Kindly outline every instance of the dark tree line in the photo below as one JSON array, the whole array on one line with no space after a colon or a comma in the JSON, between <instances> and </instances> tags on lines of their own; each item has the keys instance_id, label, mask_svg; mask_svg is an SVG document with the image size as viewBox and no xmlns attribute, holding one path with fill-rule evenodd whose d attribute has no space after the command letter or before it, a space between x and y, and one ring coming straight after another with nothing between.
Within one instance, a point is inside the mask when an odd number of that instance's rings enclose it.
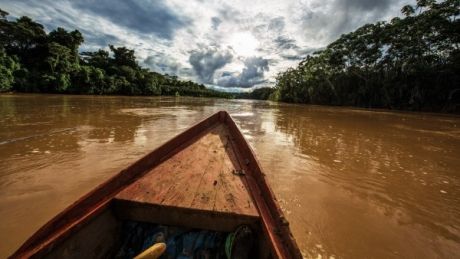
<instances>
[{"instance_id":1,"label":"dark tree line","mask_svg":"<svg viewBox=\"0 0 460 259\"><path fill-rule=\"evenodd\" d=\"M204 85L188 81L181 81L175 76L163 75L141 67L137 63L134 50L123 47L117 47L110 45L110 52L102 49L94 52L78 52L80 46L84 41L84 37L78 30L68 31L62 28L58 28L46 34L42 25L25 16L13 21L7 19L8 13L0 9L0 92L12 91L27 92L86 94L153 95L177 95L219 97L228 98L232 95L205 88Z\"/></svg>"},{"instance_id":2,"label":"dark tree line","mask_svg":"<svg viewBox=\"0 0 460 259\"><path fill-rule=\"evenodd\" d=\"M366 24L355 31L344 35L321 51L307 57L295 68L280 73L277 77L276 90L270 98L288 102L398 109L432 111L460 112L460 26L459 13L460 1L456 0L437 1L433 0L418 0L415 6L408 5L401 8L405 18L394 18L389 22L378 22L374 24Z\"/></svg>"},{"instance_id":3,"label":"dark tree line","mask_svg":"<svg viewBox=\"0 0 460 259\"><path fill-rule=\"evenodd\" d=\"M265 87L261 87L263 88L257 88L249 92L234 93L235 98L240 99L248 99L265 100L269 99L269 98L273 93L275 90L275 88Z\"/></svg>"}]
</instances>

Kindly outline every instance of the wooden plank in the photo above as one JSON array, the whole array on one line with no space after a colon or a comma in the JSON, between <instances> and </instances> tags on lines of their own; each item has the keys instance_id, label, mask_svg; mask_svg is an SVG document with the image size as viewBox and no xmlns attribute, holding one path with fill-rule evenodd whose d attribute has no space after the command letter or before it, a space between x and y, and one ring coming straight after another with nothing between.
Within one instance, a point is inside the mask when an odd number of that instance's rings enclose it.
<instances>
[{"instance_id":1,"label":"wooden plank","mask_svg":"<svg viewBox=\"0 0 460 259\"><path fill-rule=\"evenodd\" d=\"M226 158L224 162L224 168L219 175L220 180L218 183L218 188L216 195L215 210L222 211L242 211L246 209L257 209L254 204L251 197L251 202L247 199L241 199L242 195L235 195L235 190L242 192L250 192L242 181L244 180L243 175L236 174L242 170L240 163L237 159L235 152L237 152L231 144L230 141L231 137L227 127L226 129L226 134L220 137L225 138L225 154Z\"/></svg>"},{"instance_id":2,"label":"wooden plank","mask_svg":"<svg viewBox=\"0 0 460 259\"><path fill-rule=\"evenodd\" d=\"M158 197L161 204L171 206L183 207L187 208L191 206L196 197L195 197L202 181L202 177L211 160L214 159L213 154L208 150L215 148L213 140L208 136L217 129L214 127L204 136L199 139L190 147L181 151L181 156L175 156L166 162L164 163L173 163L179 165L181 170L172 171L161 171L162 174L169 175L173 174L172 178L173 182L170 186L164 185L168 191L162 196ZM157 177L153 175L159 173L154 170L145 177L152 176L156 179ZM157 184L153 183L150 188L158 188ZM146 196L146 200L150 200ZM158 184L163 182L159 181Z\"/></svg>"},{"instance_id":3,"label":"wooden plank","mask_svg":"<svg viewBox=\"0 0 460 259\"><path fill-rule=\"evenodd\" d=\"M260 217L228 213L210 212L203 213L203 211L188 208L167 206L148 203L141 203L123 200L115 200L114 202L115 214L121 219L125 219L137 221L176 226L188 228L194 228L228 232L235 230L239 225L250 225L256 228L260 225Z\"/></svg>"},{"instance_id":4,"label":"wooden plank","mask_svg":"<svg viewBox=\"0 0 460 259\"><path fill-rule=\"evenodd\" d=\"M135 182L116 195L116 200L131 201L143 204L149 204L191 209L205 213L226 213L245 216L258 217L258 213L250 195L239 176L233 174L237 166L235 159L234 152L228 144L229 132L225 124L219 124L212 128L203 136L198 139L192 144L153 169Z\"/></svg>"},{"instance_id":5,"label":"wooden plank","mask_svg":"<svg viewBox=\"0 0 460 259\"><path fill-rule=\"evenodd\" d=\"M155 179L152 179L153 183L137 181L131 184L128 192L125 191L118 194L117 199L137 200L141 201L145 199L145 196L149 196L154 197L162 203L168 204L167 199L191 199L192 197L185 197L175 196L171 193L174 188L190 189L190 184L193 184L198 181L188 181L193 180L194 176L199 177L200 172L190 171L188 165L193 164L196 166L202 164L207 159L200 157L192 156L189 154L203 153L207 147L193 143L186 150L181 150L165 162L160 164L148 172L146 175L155 174ZM184 175L189 176L191 179L184 179ZM187 172L191 173L189 175L185 174ZM180 195L182 193L175 193Z\"/></svg>"},{"instance_id":6,"label":"wooden plank","mask_svg":"<svg viewBox=\"0 0 460 259\"><path fill-rule=\"evenodd\" d=\"M243 182L251 193L259 213L262 220L262 228L271 247L272 252L276 258L296 258L301 259L302 255L290 230L289 224L277 202L277 200L265 179L265 175L256 156L232 118L227 113L224 119L231 133L232 138L230 142L234 148L237 162L239 160L241 168L246 171Z\"/></svg>"},{"instance_id":7,"label":"wooden plank","mask_svg":"<svg viewBox=\"0 0 460 259\"><path fill-rule=\"evenodd\" d=\"M46 259L57 259L64 258L68 259L91 258L97 259L108 258L115 249L116 252L119 248L118 245L121 228L121 224L112 214L111 210L106 210L101 214L94 217L91 221L87 223L85 227L77 231L49 253L46 255Z\"/></svg>"}]
</instances>

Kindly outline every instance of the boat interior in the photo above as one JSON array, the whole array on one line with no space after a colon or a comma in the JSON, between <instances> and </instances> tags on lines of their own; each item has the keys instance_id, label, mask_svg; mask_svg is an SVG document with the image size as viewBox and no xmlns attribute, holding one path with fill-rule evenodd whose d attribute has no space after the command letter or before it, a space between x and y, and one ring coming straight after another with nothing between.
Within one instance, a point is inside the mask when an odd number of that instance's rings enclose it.
<instances>
[{"instance_id":1,"label":"boat interior","mask_svg":"<svg viewBox=\"0 0 460 259\"><path fill-rule=\"evenodd\" d=\"M160 235L165 238L159 241L166 243L167 251L159 258L226 258L225 249L226 238L234 229L225 231L225 228L197 228L189 226L187 219L188 214L184 215L183 221L180 225L172 226L131 220L122 215L117 214L116 205L96 216L74 233L55 245L52 250L39 257L46 258L132 258L139 254L158 241L156 237ZM273 258L268 244L260 228L255 221L251 228L254 234L251 248L247 258ZM212 239L211 243L198 240L201 239ZM188 244L183 241L191 238ZM199 218L199 213L195 216Z\"/></svg>"}]
</instances>

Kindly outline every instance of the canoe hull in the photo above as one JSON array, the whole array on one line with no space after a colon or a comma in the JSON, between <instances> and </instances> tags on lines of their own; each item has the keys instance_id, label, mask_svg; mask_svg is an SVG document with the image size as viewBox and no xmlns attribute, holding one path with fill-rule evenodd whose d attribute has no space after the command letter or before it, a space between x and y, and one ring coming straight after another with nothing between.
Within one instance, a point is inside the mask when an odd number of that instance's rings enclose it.
<instances>
[{"instance_id":1,"label":"canoe hull","mask_svg":"<svg viewBox=\"0 0 460 259\"><path fill-rule=\"evenodd\" d=\"M289 225L280 208L273 193L265 180L265 175L253 151L229 114L222 110L189 128L100 185L53 218L28 239L10 258L50 257L52 255L68 255L73 253L69 247L79 247L78 241L85 240L81 233L91 232L91 222L98 222L98 219L106 217L110 219L105 231L112 234L121 220L125 219L173 225L186 225L190 227L223 231L227 231L239 224L249 224L260 230L272 256L276 258L302 258L300 252L290 230ZM217 197L211 209L205 201L201 204L194 199L191 204L178 202L180 199L171 199L171 204L166 204L156 196L146 194L140 195L141 183L148 184L149 177L165 177L170 174L154 172L163 165L172 161L195 146L200 141L205 142L208 135L215 138L215 134L220 134L219 146L225 149L225 154L231 162L227 170L245 172L237 176L225 174L228 183L233 184L232 191L243 186L249 196L242 193L236 198L248 199L248 208L236 208L231 204L216 209L216 203L221 204ZM199 190L220 186L220 181L214 180L211 184L200 186ZM209 173L199 178L206 183L215 179ZM112 242L108 236L100 235L99 239L108 243ZM181 219L186 214L189 223L184 223ZM223 127L224 130L213 132L217 127ZM160 196L167 200L168 192ZM176 197L177 190L172 197ZM201 193L198 197L204 197Z\"/></svg>"}]
</instances>

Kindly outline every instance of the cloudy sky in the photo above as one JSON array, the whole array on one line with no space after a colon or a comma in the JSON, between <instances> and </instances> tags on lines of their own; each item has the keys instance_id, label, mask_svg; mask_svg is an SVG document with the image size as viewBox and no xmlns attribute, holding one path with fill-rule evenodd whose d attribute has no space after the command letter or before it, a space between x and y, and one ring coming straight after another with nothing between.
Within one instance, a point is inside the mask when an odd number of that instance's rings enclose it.
<instances>
[{"instance_id":1,"label":"cloudy sky","mask_svg":"<svg viewBox=\"0 0 460 259\"><path fill-rule=\"evenodd\" d=\"M357 28L366 23L389 19L400 14L401 7L406 4L413 4L414 0L226 0L220 1L191 0L0 0L0 8L10 13L10 19L26 15L43 24L48 31L60 26L70 30L79 29L86 39L80 50L96 50L100 48L107 48L107 44L120 45L135 49L140 65L161 73L174 74L183 79L189 79L218 89L246 90L254 87L273 86L277 73L297 64L306 55L325 46L340 36Z\"/></svg>"}]
</instances>

